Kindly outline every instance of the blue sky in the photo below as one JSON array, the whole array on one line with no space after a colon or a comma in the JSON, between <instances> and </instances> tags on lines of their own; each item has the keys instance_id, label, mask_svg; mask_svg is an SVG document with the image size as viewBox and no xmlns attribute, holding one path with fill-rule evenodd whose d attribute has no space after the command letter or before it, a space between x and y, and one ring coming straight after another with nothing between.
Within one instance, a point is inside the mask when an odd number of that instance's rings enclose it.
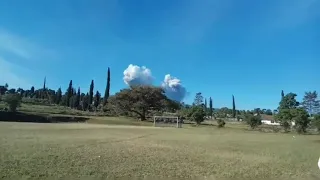
<instances>
[{"instance_id":1,"label":"blue sky","mask_svg":"<svg viewBox=\"0 0 320 180\"><path fill-rule=\"evenodd\" d=\"M315 90L320 91L320 0L271 0L265 1L245 0L241 1L233 0L100 0L10 0L0 1L0 84L8 82L11 87L29 88L32 84L38 88L42 86L43 78L47 75L47 85L55 90L61 86L65 90L71 78L76 87L80 86L84 92L88 90L91 79L95 80L97 90L104 91L107 67L111 67L111 94L126 86L123 80L123 72L130 64L145 66L151 70L155 85L160 85L167 73L180 79L182 84L187 90L186 102L191 103L196 92L202 92L205 97L211 96L215 107L232 106L231 98L234 93L238 109L252 109L256 107L273 109L277 107L282 89L286 92L296 92L300 101L305 91Z\"/></svg>"}]
</instances>

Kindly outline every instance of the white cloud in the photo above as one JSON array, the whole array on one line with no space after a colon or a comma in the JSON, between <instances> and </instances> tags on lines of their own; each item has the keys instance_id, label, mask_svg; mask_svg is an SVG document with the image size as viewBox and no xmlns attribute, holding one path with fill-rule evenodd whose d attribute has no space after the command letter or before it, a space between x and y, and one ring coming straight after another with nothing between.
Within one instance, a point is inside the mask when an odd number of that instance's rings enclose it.
<instances>
[{"instance_id":1,"label":"white cloud","mask_svg":"<svg viewBox=\"0 0 320 180\"><path fill-rule=\"evenodd\" d=\"M166 74L163 82L162 85L161 85L165 92L166 96L170 99L180 102L185 98L186 94L186 89L182 84L180 80L180 79L177 78L172 76L169 74Z\"/></svg>"},{"instance_id":2,"label":"white cloud","mask_svg":"<svg viewBox=\"0 0 320 180\"><path fill-rule=\"evenodd\" d=\"M152 75L151 70L144 66L140 67L140 66L130 64L124 71L123 73L124 75L123 79L125 83L126 84L130 86L139 85L152 85L154 79ZM180 102L184 99L187 94L186 88L184 87L179 79L170 75L170 74L165 75L165 76L161 86L165 92L166 96L170 99Z\"/></svg>"},{"instance_id":3,"label":"white cloud","mask_svg":"<svg viewBox=\"0 0 320 180\"><path fill-rule=\"evenodd\" d=\"M130 86L135 85L151 85L153 81L151 70L144 66L140 67L140 66L130 64L127 69L125 69L123 73L124 75L123 79L126 84Z\"/></svg>"},{"instance_id":4,"label":"white cloud","mask_svg":"<svg viewBox=\"0 0 320 180\"><path fill-rule=\"evenodd\" d=\"M9 88L16 88L20 87L25 88L30 88L31 86L31 85L26 78L25 79L27 73L31 73L30 72L28 69L18 66L7 61L3 58L0 57L0 85L5 85L3 84L7 83L9 84Z\"/></svg>"}]
</instances>

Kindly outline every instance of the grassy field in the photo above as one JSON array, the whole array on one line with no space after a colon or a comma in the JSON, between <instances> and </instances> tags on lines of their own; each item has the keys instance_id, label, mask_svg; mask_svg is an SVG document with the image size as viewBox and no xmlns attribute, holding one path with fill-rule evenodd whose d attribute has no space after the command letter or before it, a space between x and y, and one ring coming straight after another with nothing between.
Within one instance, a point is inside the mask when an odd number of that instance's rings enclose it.
<instances>
[{"instance_id":1,"label":"grassy field","mask_svg":"<svg viewBox=\"0 0 320 180\"><path fill-rule=\"evenodd\" d=\"M286 134L265 133L249 131L238 128L232 128L218 129L210 126L202 127L186 127L181 129L171 128L159 128L140 126L145 124L134 124L128 120L129 124L138 126L125 125L126 119L120 119L123 125L81 124L45 124L23 123L0 123L0 179L50 179L54 178L75 179L79 178L88 179L143 179L239 179L254 180L258 179L311 180L320 180L320 171L317 164L320 153L320 136L302 136ZM116 119L107 121L113 124ZM102 123L102 118L95 121Z\"/></svg>"},{"instance_id":2,"label":"grassy field","mask_svg":"<svg viewBox=\"0 0 320 180\"><path fill-rule=\"evenodd\" d=\"M16 109L20 112L28 113L33 114L46 114L63 115L74 116L72 115L85 116L95 116L103 114L100 112L92 112L77 110L62 106L54 105L41 105L31 104L21 103L21 105ZM0 110L8 106L3 102L0 101Z\"/></svg>"}]
</instances>

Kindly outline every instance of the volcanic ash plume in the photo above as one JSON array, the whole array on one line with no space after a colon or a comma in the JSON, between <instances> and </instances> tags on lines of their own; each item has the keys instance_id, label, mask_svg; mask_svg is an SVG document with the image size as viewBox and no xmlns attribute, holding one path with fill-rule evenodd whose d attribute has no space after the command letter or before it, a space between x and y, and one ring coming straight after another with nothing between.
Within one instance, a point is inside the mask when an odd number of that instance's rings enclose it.
<instances>
[{"instance_id":1,"label":"volcanic ash plume","mask_svg":"<svg viewBox=\"0 0 320 180\"><path fill-rule=\"evenodd\" d=\"M153 80L152 73L151 75L151 70L145 67L146 66L138 67L140 66L130 64L127 69L125 69L123 73L124 75L123 79L126 84L130 86L139 85L151 85Z\"/></svg>"},{"instance_id":2,"label":"volcanic ash plume","mask_svg":"<svg viewBox=\"0 0 320 180\"><path fill-rule=\"evenodd\" d=\"M165 93L168 98L176 101L181 102L184 98L186 94L186 88L182 86L180 79L173 77L169 74L166 74L163 82L161 86L164 88Z\"/></svg>"}]
</instances>

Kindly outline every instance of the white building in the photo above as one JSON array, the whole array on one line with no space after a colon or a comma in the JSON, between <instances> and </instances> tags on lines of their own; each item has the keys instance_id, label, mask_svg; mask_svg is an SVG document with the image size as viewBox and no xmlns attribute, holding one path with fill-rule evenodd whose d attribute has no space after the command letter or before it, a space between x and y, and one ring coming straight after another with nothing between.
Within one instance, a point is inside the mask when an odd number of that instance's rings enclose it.
<instances>
[{"instance_id":1,"label":"white building","mask_svg":"<svg viewBox=\"0 0 320 180\"><path fill-rule=\"evenodd\" d=\"M261 122L263 123L261 124L272 125L280 125L280 123L276 122L273 120L267 120L263 119Z\"/></svg>"},{"instance_id":2,"label":"white building","mask_svg":"<svg viewBox=\"0 0 320 180\"><path fill-rule=\"evenodd\" d=\"M274 116L266 115L262 115L262 121L261 119L262 124L271 125L275 125L279 126L280 124L280 123L275 121L273 117ZM291 123L291 126L295 126L295 122L293 120Z\"/></svg>"},{"instance_id":3,"label":"white building","mask_svg":"<svg viewBox=\"0 0 320 180\"><path fill-rule=\"evenodd\" d=\"M263 115L261 116L262 120L261 119L262 124L271 125L275 125L279 126L281 124L277 122L276 122L273 117L272 115Z\"/></svg>"}]
</instances>

